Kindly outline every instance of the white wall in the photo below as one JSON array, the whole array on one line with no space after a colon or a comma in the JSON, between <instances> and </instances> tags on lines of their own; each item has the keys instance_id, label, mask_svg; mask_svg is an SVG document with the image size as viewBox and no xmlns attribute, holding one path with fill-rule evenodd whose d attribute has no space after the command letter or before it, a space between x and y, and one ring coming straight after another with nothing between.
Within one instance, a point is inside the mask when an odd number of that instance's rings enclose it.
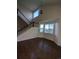
<instances>
[{"instance_id":1,"label":"white wall","mask_svg":"<svg viewBox=\"0 0 79 59\"><path fill-rule=\"evenodd\" d=\"M55 25L55 34L57 41L58 45L61 45L61 20L58 20Z\"/></svg>"},{"instance_id":2,"label":"white wall","mask_svg":"<svg viewBox=\"0 0 79 59\"><path fill-rule=\"evenodd\" d=\"M17 37L17 41L21 41L33 38L37 37L38 33L38 28L37 27L33 27L25 31Z\"/></svg>"},{"instance_id":3,"label":"white wall","mask_svg":"<svg viewBox=\"0 0 79 59\"><path fill-rule=\"evenodd\" d=\"M33 38L40 37L46 38L57 43L59 46L59 44L55 36L50 34L42 33L41 33L38 31L38 27L33 27L31 28L27 31L26 31L18 36L17 39L17 41L21 41L26 40Z\"/></svg>"}]
</instances>

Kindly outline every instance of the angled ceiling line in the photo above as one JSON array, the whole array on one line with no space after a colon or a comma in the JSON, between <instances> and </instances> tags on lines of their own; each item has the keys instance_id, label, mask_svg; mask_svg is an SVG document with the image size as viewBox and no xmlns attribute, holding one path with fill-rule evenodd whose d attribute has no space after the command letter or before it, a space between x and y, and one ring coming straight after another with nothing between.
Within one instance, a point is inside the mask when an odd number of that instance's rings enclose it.
<instances>
[{"instance_id":1,"label":"angled ceiling line","mask_svg":"<svg viewBox=\"0 0 79 59\"><path fill-rule=\"evenodd\" d=\"M17 8L17 12L18 12L22 13L20 14L23 15L26 20L30 23L32 23L27 19L29 18L26 18L24 14L18 9Z\"/></svg>"}]
</instances>

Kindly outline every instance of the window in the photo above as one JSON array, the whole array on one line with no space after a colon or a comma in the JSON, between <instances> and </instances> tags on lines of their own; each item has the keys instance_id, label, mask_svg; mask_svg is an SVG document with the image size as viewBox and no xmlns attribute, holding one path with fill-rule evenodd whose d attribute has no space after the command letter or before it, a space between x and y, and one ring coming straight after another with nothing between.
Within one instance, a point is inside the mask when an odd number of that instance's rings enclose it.
<instances>
[{"instance_id":1,"label":"window","mask_svg":"<svg viewBox=\"0 0 79 59\"><path fill-rule=\"evenodd\" d=\"M40 24L40 32L49 33L53 34L54 30L54 24Z\"/></svg>"},{"instance_id":2,"label":"window","mask_svg":"<svg viewBox=\"0 0 79 59\"><path fill-rule=\"evenodd\" d=\"M38 8L35 12L34 10L33 17L34 18L35 18L39 16L40 14L40 10Z\"/></svg>"},{"instance_id":3,"label":"window","mask_svg":"<svg viewBox=\"0 0 79 59\"><path fill-rule=\"evenodd\" d=\"M40 32L43 32L44 24L40 24Z\"/></svg>"}]
</instances>

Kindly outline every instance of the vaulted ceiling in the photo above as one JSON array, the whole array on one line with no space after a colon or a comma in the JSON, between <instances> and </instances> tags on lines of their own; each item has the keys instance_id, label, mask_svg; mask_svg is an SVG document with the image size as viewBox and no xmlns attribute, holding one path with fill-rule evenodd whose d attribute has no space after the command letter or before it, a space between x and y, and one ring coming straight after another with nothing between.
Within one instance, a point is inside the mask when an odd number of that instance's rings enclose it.
<instances>
[{"instance_id":1,"label":"vaulted ceiling","mask_svg":"<svg viewBox=\"0 0 79 59\"><path fill-rule=\"evenodd\" d=\"M32 20L32 12L38 8L44 5L52 4L56 4L61 3L61 0L17 0L17 8L21 11L18 13L19 15L25 22L30 23Z\"/></svg>"},{"instance_id":2,"label":"vaulted ceiling","mask_svg":"<svg viewBox=\"0 0 79 59\"><path fill-rule=\"evenodd\" d=\"M19 9L20 5L22 7L28 8L29 10L33 11L37 8L42 5L50 4L54 4L62 2L59 0L17 0L17 5Z\"/></svg>"}]
</instances>

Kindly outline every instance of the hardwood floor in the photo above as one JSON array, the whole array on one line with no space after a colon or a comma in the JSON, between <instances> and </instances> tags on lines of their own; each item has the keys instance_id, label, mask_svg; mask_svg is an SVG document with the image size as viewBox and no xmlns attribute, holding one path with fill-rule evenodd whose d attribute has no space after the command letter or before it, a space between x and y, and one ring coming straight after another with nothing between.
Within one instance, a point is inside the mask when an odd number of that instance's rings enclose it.
<instances>
[{"instance_id":1,"label":"hardwood floor","mask_svg":"<svg viewBox=\"0 0 79 59\"><path fill-rule=\"evenodd\" d=\"M54 42L44 38L33 38L33 39L22 41L17 43L17 59L61 59L61 47L59 46L55 43Z\"/></svg>"}]
</instances>

